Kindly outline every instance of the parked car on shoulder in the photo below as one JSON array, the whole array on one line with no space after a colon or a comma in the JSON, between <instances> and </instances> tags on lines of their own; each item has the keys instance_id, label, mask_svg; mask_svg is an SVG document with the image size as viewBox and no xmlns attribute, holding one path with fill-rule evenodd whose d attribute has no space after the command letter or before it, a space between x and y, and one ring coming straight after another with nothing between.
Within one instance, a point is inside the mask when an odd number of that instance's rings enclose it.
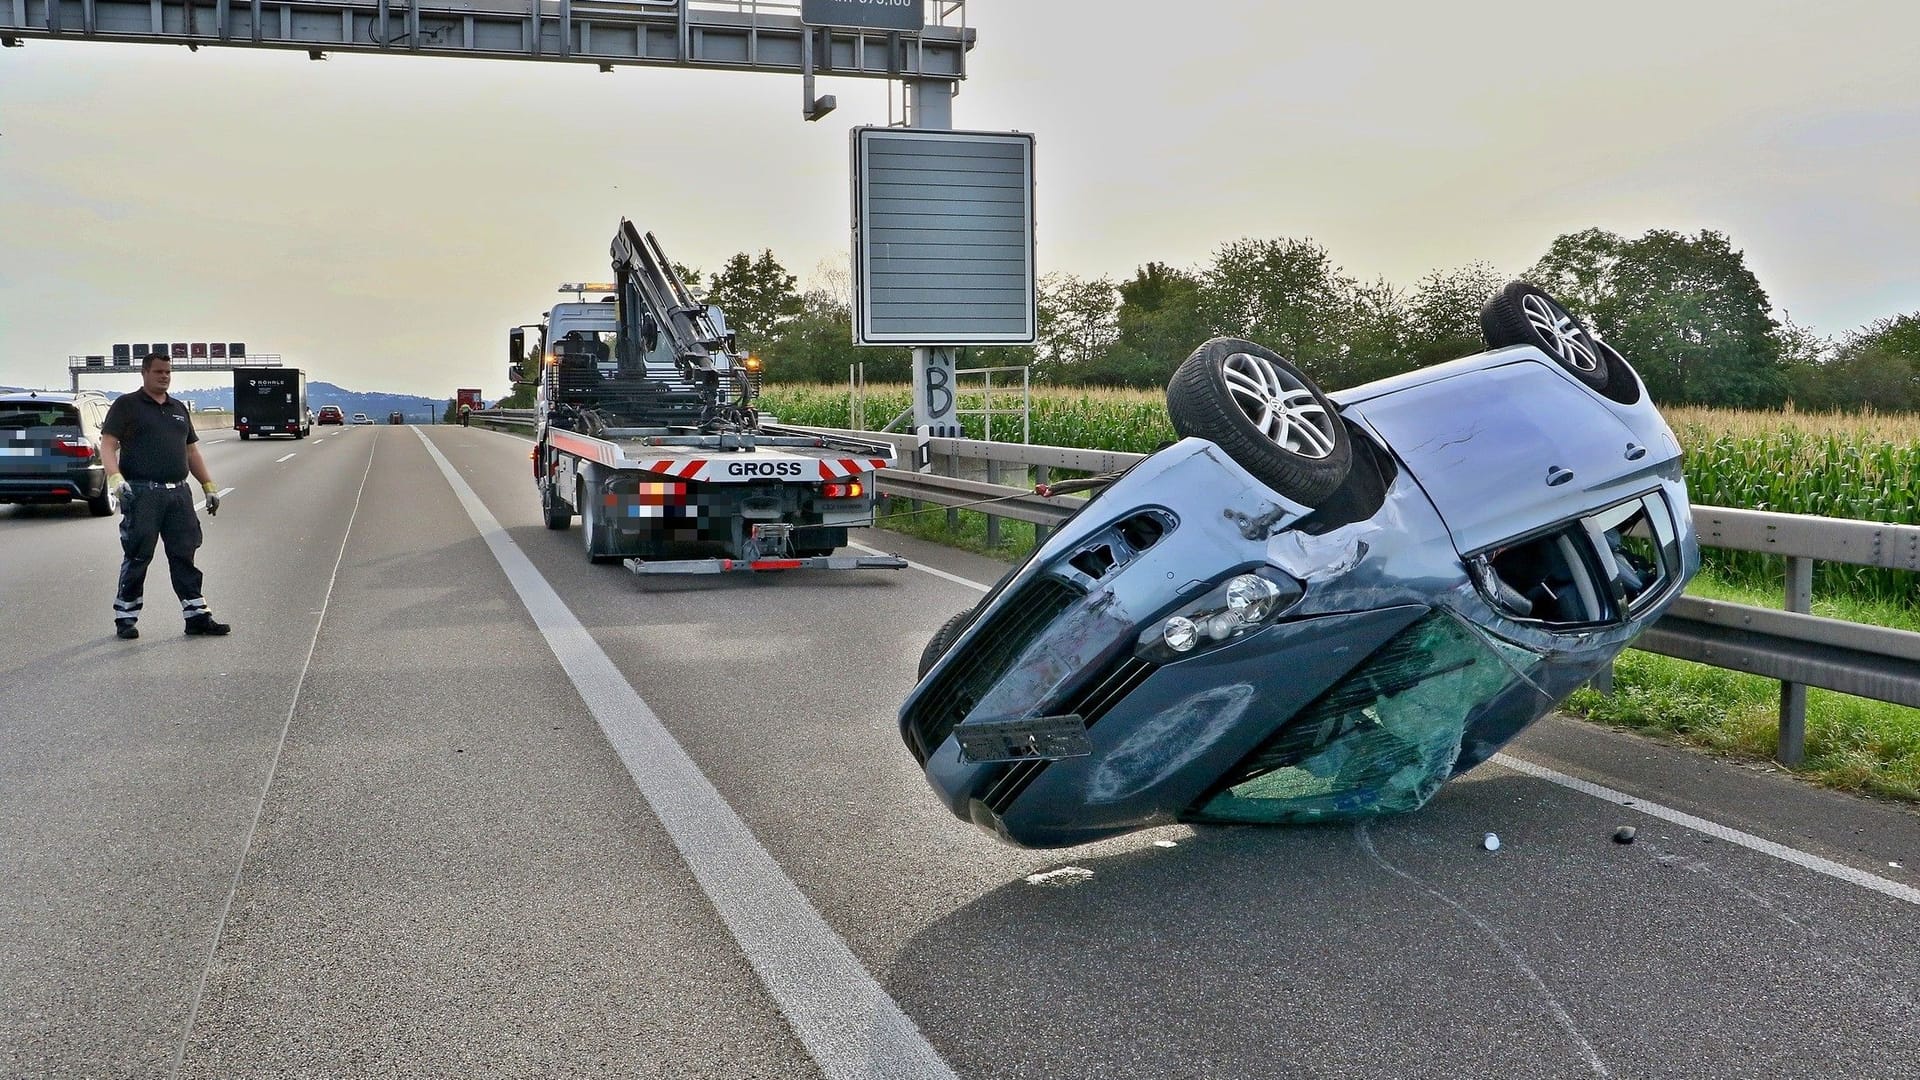
<instances>
[{"instance_id":1,"label":"parked car on shoulder","mask_svg":"<svg viewBox=\"0 0 1920 1080\"><path fill-rule=\"evenodd\" d=\"M321 425L341 425L345 423L345 415L338 405L323 405L319 411L317 423Z\"/></svg>"},{"instance_id":2,"label":"parked car on shoulder","mask_svg":"<svg viewBox=\"0 0 1920 1080\"><path fill-rule=\"evenodd\" d=\"M94 516L107 516L118 511L117 497L108 489L100 452L100 427L110 404L105 394L95 391L72 393L45 391L23 391L0 394L0 503L61 503L82 499Z\"/></svg>"},{"instance_id":3,"label":"parked car on shoulder","mask_svg":"<svg viewBox=\"0 0 1920 1080\"><path fill-rule=\"evenodd\" d=\"M364 413L356 413L352 416L352 423L356 425L369 425L374 422Z\"/></svg>"},{"instance_id":4,"label":"parked car on shoulder","mask_svg":"<svg viewBox=\"0 0 1920 1080\"><path fill-rule=\"evenodd\" d=\"M1179 440L1111 479L977 605L955 615L931 638L899 717L902 738L951 812L1016 844L1059 847L1174 821L1281 824L1338 821L1415 810L1591 679L1674 602L1701 564L1677 442L1628 362L1540 289L1514 281L1482 309L1486 352L1328 394L1285 358L1251 341L1221 337L1202 344L1173 374L1166 401Z\"/></svg>"}]
</instances>

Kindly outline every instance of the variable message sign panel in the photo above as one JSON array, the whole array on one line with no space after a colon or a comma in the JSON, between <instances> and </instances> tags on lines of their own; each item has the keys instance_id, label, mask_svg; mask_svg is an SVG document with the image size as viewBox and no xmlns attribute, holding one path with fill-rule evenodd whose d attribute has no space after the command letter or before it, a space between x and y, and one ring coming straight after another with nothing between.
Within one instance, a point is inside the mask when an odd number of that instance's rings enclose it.
<instances>
[{"instance_id":1,"label":"variable message sign panel","mask_svg":"<svg viewBox=\"0 0 1920 1080\"><path fill-rule=\"evenodd\" d=\"M1032 344L1036 335L1033 188L1034 141L1032 134L968 132L865 127L853 131L853 224L855 279L854 342L869 345L943 345Z\"/></svg>"}]
</instances>

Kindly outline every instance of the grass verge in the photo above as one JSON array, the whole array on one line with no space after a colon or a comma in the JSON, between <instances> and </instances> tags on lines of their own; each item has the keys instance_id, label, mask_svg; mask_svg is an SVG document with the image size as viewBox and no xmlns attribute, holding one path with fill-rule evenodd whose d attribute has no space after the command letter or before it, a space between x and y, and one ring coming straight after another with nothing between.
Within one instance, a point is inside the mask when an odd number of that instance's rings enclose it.
<instances>
[{"instance_id":1,"label":"grass verge","mask_svg":"<svg viewBox=\"0 0 1920 1080\"><path fill-rule=\"evenodd\" d=\"M1561 707L1566 713L1670 741L1748 759L1771 760L1778 749L1779 683L1769 679L1630 649L1615 664L1613 694L1580 689ZM1920 802L1920 710L1817 689L1809 689L1805 762L1791 771L1802 778L1848 792ZM1905 604L1816 597L1814 614L1856 622L1920 631L1920 613ZM1707 573L1690 583L1689 595L1765 607L1780 607L1780 591L1734 585Z\"/></svg>"}]
</instances>

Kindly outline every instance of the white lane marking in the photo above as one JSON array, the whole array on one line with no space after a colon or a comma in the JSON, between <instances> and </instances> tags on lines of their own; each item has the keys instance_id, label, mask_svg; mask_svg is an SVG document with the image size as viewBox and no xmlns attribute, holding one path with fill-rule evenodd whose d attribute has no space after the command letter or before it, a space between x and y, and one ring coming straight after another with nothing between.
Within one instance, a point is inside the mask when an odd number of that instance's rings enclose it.
<instances>
[{"instance_id":1,"label":"white lane marking","mask_svg":"<svg viewBox=\"0 0 1920 1080\"><path fill-rule=\"evenodd\" d=\"M1366 823L1361 821L1355 825L1355 834L1361 847L1371 860L1390 873L1408 882L1448 906L1492 940L1526 977L1545 1001L1558 1024L1576 1045L1583 1059L1594 1074L1601 1077L1611 1077L1611 1073L1592 1045L1580 1031L1567 1011L1545 982L1520 953L1491 925L1448 895L1384 859L1376 849Z\"/></svg>"},{"instance_id":2,"label":"white lane marking","mask_svg":"<svg viewBox=\"0 0 1920 1080\"><path fill-rule=\"evenodd\" d=\"M1920 889L1874 875L1778 843L1559 772L1500 752L1490 760L1500 765L1697 831L1908 903L1920 904ZM909 561L908 566L985 593L992 587L931 567ZM873 554L888 554L852 541L849 546Z\"/></svg>"},{"instance_id":3,"label":"white lane marking","mask_svg":"<svg viewBox=\"0 0 1920 1080\"><path fill-rule=\"evenodd\" d=\"M906 560L908 567L934 576L984 593L991 590L992 586L982 584L948 572L910 560ZM850 542L848 546L873 555L888 555L893 554L856 542Z\"/></svg>"},{"instance_id":4,"label":"white lane marking","mask_svg":"<svg viewBox=\"0 0 1920 1080\"><path fill-rule=\"evenodd\" d=\"M232 486L227 488L219 489L216 493L219 498L223 499L235 489ZM204 511L205 507L205 502L204 498L195 503L195 511Z\"/></svg>"},{"instance_id":5,"label":"white lane marking","mask_svg":"<svg viewBox=\"0 0 1920 1080\"><path fill-rule=\"evenodd\" d=\"M294 453L290 453L276 460L276 463L282 463L297 455Z\"/></svg>"},{"instance_id":6,"label":"white lane marking","mask_svg":"<svg viewBox=\"0 0 1920 1080\"><path fill-rule=\"evenodd\" d=\"M914 1077L918 1080L954 1080L953 1071L759 842L433 442L415 429L651 808L805 1048L828 1078Z\"/></svg>"},{"instance_id":7,"label":"white lane marking","mask_svg":"<svg viewBox=\"0 0 1920 1080\"><path fill-rule=\"evenodd\" d=\"M1671 808L1499 752L1490 759L1494 763L1716 838L1911 904L1920 904L1920 889L1872 874Z\"/></svg>"},{"instance_id":8,"label":"white lane marking","mask_svg":"<svg viewBox=\"0 0 1920 1080\"><path fill-rule=\"evenodd\" d=\"M242 844L228 894L221 907L205 963L194 992L186 1022L170 1073L171 1080L178 1080L204 993L258 827L263 816L268 793L286 744L289 732L316 649L318 639L344 557L345 550L373 463L373 456L370 449L368 462L342 537L341 544L315 624L308 651L294 690L245 839ZM232 488L219 492L223 496Z\"/></svg>"}]
</instances>

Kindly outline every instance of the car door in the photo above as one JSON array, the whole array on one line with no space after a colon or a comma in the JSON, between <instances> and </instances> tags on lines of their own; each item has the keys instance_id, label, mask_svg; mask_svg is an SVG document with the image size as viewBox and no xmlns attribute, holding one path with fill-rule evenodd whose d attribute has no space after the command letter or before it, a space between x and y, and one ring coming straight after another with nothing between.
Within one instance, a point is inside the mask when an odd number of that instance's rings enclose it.
<instances>
[{"instance_id":1,"label":"car door","mask_svg":"<svg viewBox=\"0 0 1920 1080\"><path fill-rule=\"evenodd\" d=\"M1523 360L1422 383L1358 404L1345 411L1361 418L1377 432L1433 502L1463 555L1578 514L1648 485L1647 475L1666 458L1638 446L1633 434L1604 403L1543 362Z\"/></svg>"}]
</instances>

